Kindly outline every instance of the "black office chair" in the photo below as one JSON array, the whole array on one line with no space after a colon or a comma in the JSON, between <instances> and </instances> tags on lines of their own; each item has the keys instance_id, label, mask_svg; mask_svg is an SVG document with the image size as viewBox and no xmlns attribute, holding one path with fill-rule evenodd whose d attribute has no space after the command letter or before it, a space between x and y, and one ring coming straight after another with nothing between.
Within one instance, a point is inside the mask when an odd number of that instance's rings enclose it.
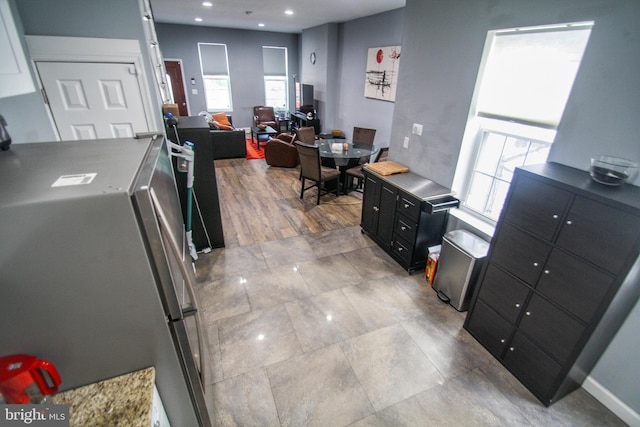
<instances>
[{"instance_id":1,"label":"black office chair","mask_svg":"<svg viewBox=\"0 0 640 427\"><path fill-rule=\"evenodd\" d=\"M320 196L333 191L324 190L324 183L335 180L336 182L335 194L339 197L339 185L340 171L333 168L325 167L321 165L320 151L318 146L305 144L295 141L300 160L301 174L302 180L300 198L301 200L305 191L314 187L318 188L317 201L318 206L320 202ZM305 189L305 180L312 180L315 183Z\"/></svg>"},{"instance_id":2,"label":"black office chair","mask_svg":"<svg viewBox=\"0 0 640 427\"><path fill-rule=\"evenodd\" d=\"M364 165L360 165L347 169L346 174L347 179L348 177L348 188L351 188L354 177L358 180L358 184L355 191L361 192L363 191L359 189L363 186L364 180L364 174L363 170ZM379 150L374 161L375 162L385 161L388 157L388 147L384 147Z\"/></svg>"}]
</instances>

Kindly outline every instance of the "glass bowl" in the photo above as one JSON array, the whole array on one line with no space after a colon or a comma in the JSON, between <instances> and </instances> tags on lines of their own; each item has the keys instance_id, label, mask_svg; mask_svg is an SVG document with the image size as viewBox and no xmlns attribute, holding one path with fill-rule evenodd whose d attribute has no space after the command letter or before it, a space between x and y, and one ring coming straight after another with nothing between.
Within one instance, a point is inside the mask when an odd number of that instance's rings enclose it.
<instances>
[{"instance_id":1,"label":"glass bowl","mask_svg":"<svg viewBox=\"0 0 640 427\"><path fill-rule=\"evenodd\" d=\"M593 180L602 184L615 186L620 185L631 178L635 173L639 164L631 160L615 157L602 155L602 156L591 157L591 163L590 174Z\"/></svg>"}]
</instances>

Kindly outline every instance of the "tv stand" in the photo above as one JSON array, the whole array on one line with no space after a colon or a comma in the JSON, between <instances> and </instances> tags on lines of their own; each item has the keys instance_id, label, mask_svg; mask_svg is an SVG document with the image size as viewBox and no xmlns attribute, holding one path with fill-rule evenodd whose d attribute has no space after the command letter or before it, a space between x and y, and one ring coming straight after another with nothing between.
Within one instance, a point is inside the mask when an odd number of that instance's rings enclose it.
<instances>
[{"instance_id":1,"label":"tv stand","mask_svg":"<svg viewBox=\"0 0 640 427\"><path fill-rule=\"evenodd\" d=\"M321 132L321 127L320 120L318 118L309 120L306 114L301 112L290 113L291 122L292 126L292 130L302 127L306 127L310 126L314 127L316 136Z\"/></svg>"}]
</instances>

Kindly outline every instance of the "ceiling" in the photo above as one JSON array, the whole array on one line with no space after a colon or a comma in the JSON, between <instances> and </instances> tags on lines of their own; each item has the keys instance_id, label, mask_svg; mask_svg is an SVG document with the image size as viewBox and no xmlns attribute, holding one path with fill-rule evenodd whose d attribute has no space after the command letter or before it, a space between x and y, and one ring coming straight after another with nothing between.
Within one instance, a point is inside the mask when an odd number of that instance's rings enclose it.
<instances>
[{"instance_id":1,"label":"ceiling","mask_svg":"<svg viewBox=\"0 0 640 427\"><path fill-rule=\"evenodd\" d=\"M376 14L405 6L406 0L216 0L209 0L212 6L208 7L203 6L203 0L150 0L155 22L243 29L291 33L300 33L305 29L328 23L338 23ZM294 15L285 15L285 10L292 10ZM195 22L196 17L202 18L202 22ZM261 22L264 26L260 27Z\"/></svg>"}]
</instances>

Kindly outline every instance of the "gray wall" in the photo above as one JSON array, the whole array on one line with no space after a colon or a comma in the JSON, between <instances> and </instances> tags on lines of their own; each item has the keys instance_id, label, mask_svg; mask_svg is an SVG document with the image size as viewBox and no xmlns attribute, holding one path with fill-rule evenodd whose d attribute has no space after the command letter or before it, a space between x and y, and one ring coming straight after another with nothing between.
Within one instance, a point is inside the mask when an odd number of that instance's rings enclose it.
<instances>
[{"instance_id":1,"label":"gray wall","mask_svg":"<svg viewBox=\"0 0 640 427\"><path fill-rule=\"evenodd\" d=\"M487 30L505 28L593 20L595 25L571 94L549 160L587 170L589 156L602 152L640 160L640 121L637 116L640 109L640 24L640 2L628 0L479 0L472 2L447 2L435 0L407 0L405 15L399 83L393 118L390 158L408 166L414 172L447 186L452 183ZM640 376L636 356L640 350L636 329L640 318L640 309L637 305L592 373L592 377L634 410L640 413L640 399L637 392ZM422 137L410 135L413 122L424 124ZM411 140L408 150L402 147L403 136L410 136Z\"/></svg>"},{"instance_id":2,"label":"gray wall","mask_svg":"<svg viewBox=\"0 0 640 427\"><path fill-rule=\"evenodd\" d=\"M391 11L339 24L328 24L304 30L302 34L301 49L301 66L302 82L314 85L314 94L324 133L334 129L342 129L348 138L352 137L353 126L372 128L377 130L374 142L377 146L384 147L389 146L394 107L392 102L371 99L364 96L364 87L368 48L402 44L404 8ZM311 52L317 52L317 61L315 65L311 65L308 59Z\"/></svg>"},{"instance_id":3,"label":"gray wall","mask_svg":"<svg viewBox=\"0 0 640 427\"><path fill-rule=\"evenodd\" d=\"M145 72L150 85L153 81L153 74L148 55L148 47L142 24L142 17L138 1L126 0L115 0L103 1L91 0L79 2L75 0L18 0L15 4L17 11L15 19L19 32L22 28L25 35L114 38L139 40L145 63ZM40 93L36 93L0 99L0 114L4 115L9 125L9 131L14 142L41 142L55 140L56 136ZM158 107L158 114L161 115L161 100L154 86L149 89L153 100Z\"/></svg>"},{"instance_id":4,"label":"gray wall","mask_svg":"<svg viewBox=\"0 0 640 427\"><path fill-rule=\"evenodd\" d=\"M182 60L187 89L190 115L196 115L202 111L206 111L206 104L197 44L199 42L226 44L230 71L233 109L232 113L234 126L247 127L253 124L253 106L264 105L264 82L262 46L288 47L289 81L291 90L290 105L292 110L295 99L293 93L293 74L298 74L298 35L292 34L258 31L239 30L197 26L166 24L156 24L156 30L163 57ZM196 84L191 86L190 79L195 78ZM196 89L198 93L192 94L191 89Z\"/></svg>"},{"instance_id":5,"label":"gray wall","mask_svg":"<svg viewBox=\"0 0 640 427\"><path fill-rule=\"evenodd\" d=\"M637 95L640 87L640 55L638 49L640 34L640 2L628 0L538 0L534 2L525 0L479 0L472 2L447 2L431 0L407 0L402 57L392 133L390 155L395 160L407 165L413 171L448 187L452 184L456 164L487 31L496 29L577 21L595 20L595 25L549 159L583 169L588 169L590 155L604 152L640 160L640 145L637 138L640 133L640 121L637 114L640 109L640 99ZM410 135L413 122L424 124L423 136ZM403 136L411 136L409 149L402 148Z\"/></svg>"}]
</instances>

